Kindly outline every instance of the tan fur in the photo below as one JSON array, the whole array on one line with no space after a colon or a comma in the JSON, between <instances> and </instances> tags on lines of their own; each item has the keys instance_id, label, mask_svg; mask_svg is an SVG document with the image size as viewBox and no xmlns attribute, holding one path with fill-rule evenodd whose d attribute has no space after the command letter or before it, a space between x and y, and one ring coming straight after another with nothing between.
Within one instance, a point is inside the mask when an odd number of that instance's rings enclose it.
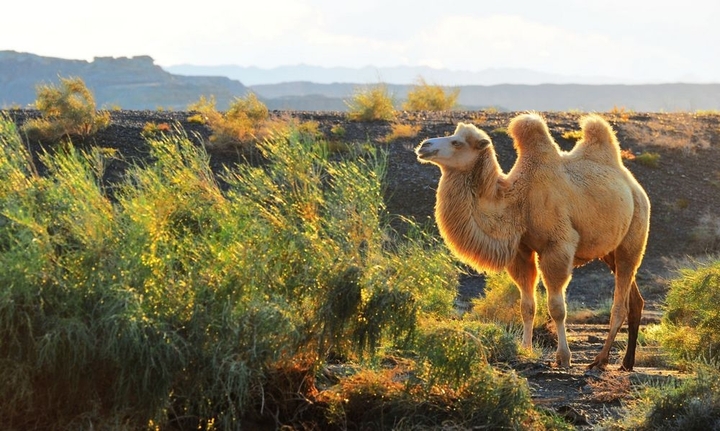
<instances>
[{"instance_id":1,"label":"tan fur","mask_svg":"<svg viewBox=\"0 0 720 431\"><path fill-rule=\"evenodd\" d=\"M606 366L611 345L619 328L628 316L631 338L623 365L627 370L632 368L642 303L635 279L646 245L649 223L649 202L642 188L621 162L619 144L609 124L599 116L591 115L580 119L584 137L571 152L563 152L554 141L543 118L535 112L514 117L508 128L518 154L518 161L506 176L500 168L490 138L474 126L460 123L452 136L425 140L416 150L420 161L433 163L440 167L442 174L438 187L435 216L441 233L448 246L460 259L480 271L506 269L520 287L524 326L523 345L530 348L535 307L535 288L540 274L548 293L548 306L558 331L557 361L564 366L570 366L570 354L567 344L564 325L566 311L564 295L573 266L598 258L606 262L617 276L609 336L603 349L591 366Z\"/></svg>"}]
</instances>

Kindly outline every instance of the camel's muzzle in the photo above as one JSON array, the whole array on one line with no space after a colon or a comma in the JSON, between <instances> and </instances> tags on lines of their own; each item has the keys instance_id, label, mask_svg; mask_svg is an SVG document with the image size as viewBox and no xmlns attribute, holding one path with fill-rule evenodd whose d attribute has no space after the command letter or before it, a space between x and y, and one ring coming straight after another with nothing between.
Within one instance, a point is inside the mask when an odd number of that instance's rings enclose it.
<instances>
[{"instance_id":1,"label":"camel's muzzle","mask_svg":"<svg viewBox=\"0 0 720 431\"><path fill-rule=\"evenodd\" d=\"M438 153L439 149L431 149L431 142L426 141L421 143L419 147L415 150L418 158L423 159L427 159L432 157Z\"/></svg>"}]
</instances>

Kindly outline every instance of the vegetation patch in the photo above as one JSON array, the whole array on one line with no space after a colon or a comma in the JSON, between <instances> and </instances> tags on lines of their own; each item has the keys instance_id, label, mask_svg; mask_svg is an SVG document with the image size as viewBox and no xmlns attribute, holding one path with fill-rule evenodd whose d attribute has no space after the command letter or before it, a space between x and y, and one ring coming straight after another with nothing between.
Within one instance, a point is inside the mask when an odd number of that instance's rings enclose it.
<instances>
[{"instance_id":1,"label":"vegetation patch","mask_svg":"<svg viewBox=\"0 0 720 431\"><path fill-rule=\"evenodd\" d=\"M635 156L632 160L642 165L653 168L657 168L659 164L660 154L655 152L643 152Z\"/></svg>"},{"instance_id":2,"label":"vegetation patch","mask_svg":"<svg viewBox=\"0 0 720 431\"><path fill-rule=\"evenodd\" d=\"M348 118L353 121L389 121L394 119L396 115L393 98L385 85L380 84L372 87L357 89L350 100L345 102L348 107Z\"/></svg>"},{"instance_id":3,"label":"vegetation patch","mask_svg":"<svg viewBox=\"0 0 720 431\"><path fill-rule=\"evenodd\" d=\"M60 77L60 85L38 85L37 90L37 98L35 105L42 114L41 118L29 120L23 127L23 132L33 141L57 142L61 139L85 138L108 126L110 122L110 116L107 111L97 112L94 97L81 78L73 77L64 78Z\"/></svg>"},{"instance_id":4,"label":"vegetation patch","mask_svg":"<svg viewBox=\"0 0 720 431\"><path fill-rule=\"evenodd\" d=\"M447 91L442 87L438 85L432 85L426 82L424 78L419 78L417 83L411 89L408 94L406 102L403 105L403 109L409 111L444 111L456 108L460 90L456 89L451 91Z\"/></svg>"},{"instance_id":5,"label":"vegetation patch","mask_svg":"<svg viewBox=\"0 0 720 431\"><path fill-rule=\"evenodd\" d=\"M400 139L406 139L415 138L423 126L419 125L415 125L399 123L393 123L391 126L391 132L384 138L385 142L391 142Z\"/></svg>"},{"instance_id":6,"label":"vegetation patch","mask_svg":"<svg viewBox=\"0 0 720 431\"><path fill-rule=\"evenodd\" d=\"M512 372L496 370L490 362L513 360L515 340L499 327L476 321L459 321L453 304L459 271L448 251L422 228L408 222L407 234L400 236L390 228L382 194L386 163L383 152L350 153L331 157L325 143L295 129L255 144L265 160L261 166L245 164L221 172L223 188L209 166L209 155L178 129L147 138L150 162L133 166L110 196L100 180L109 153L66 146L41 158L48 173L39 176L12 120L0 120L0 234L0 358L0 416L6 429L141 429L145 428L236 429L255 424L276 428L314 426L420 428L450 425L462 430L489 425L502 428L544 427L548 417L534 411L526 382ZM351 371L329 375L327 371L338 365Z\"/></svg>"},{"instance_id":7,"label":"vegetation patch","mask_svg":"<svg viewBox=\"0 0 720 431\"><path fill-rule=\"evenodd\" d=\"M190 105L188 109L195 112L189 119L190 121L205 124L211 129L212 133L207 144L209 149L220 151L247 151L253 148L253 144L268 138L275 133L287 133L288 122L271 117L267 108L257 97L254 93L249 93L244 97L235 98L226 112L222 113L215 108L216 103L214 97L207 98L203 96L196 102Z\"/></svg>"}]
</instances>

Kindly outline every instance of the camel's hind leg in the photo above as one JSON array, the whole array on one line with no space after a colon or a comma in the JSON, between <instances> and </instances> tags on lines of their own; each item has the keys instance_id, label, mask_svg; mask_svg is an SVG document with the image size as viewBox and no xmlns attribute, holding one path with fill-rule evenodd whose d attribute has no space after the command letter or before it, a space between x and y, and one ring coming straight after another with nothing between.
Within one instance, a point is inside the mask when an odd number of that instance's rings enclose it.
<instances>
[{"instance_id":1,"label":"camel's hind leg","mask_svg":"<svg viewBox=\"0 0 720 431\"><path fill-rule=\"evenodd\" d=\"M622 365L622 370L630 371L634 368L636 346L642 312L644 307L644 301L640 293L637 284L634 279L630 291L628 319L628 342L626 351Z\"/></svg>"},{"instance_id":2,"label":"camel's hind leg","mask_svg":"<svg viewBox=\"0 0 720 431\"><path fill-rule=\"evenodd\" d=\"M520 290L521 296L521 312L523 323L523 337L522 346L527 349L532 349L532 342L535 312L536 312L536 303L535 294L538 281L538 276L536 264L536 256L535 252L526 247L521 245L516 255L506 269L508 273Z\"/></svg>"},{"instance_id":3,"label":"camel's hind leg","mask_svg":"<svg viewBox=\"0 0 720 431\"><path fill-rule=\"evenodd\" d=\"M642 251L629 255L620 249L610 254L603 259L615 274L615 289L608 336L602 349L588 368L605 368L609 361L609 355L612 345L621 326L627 318L628 324L628 342L625 356L623 360L622 369L630 371L634 365L636 345L644 302L635 279L635 275L640 262Z\"/></svg>"}]
</instances>

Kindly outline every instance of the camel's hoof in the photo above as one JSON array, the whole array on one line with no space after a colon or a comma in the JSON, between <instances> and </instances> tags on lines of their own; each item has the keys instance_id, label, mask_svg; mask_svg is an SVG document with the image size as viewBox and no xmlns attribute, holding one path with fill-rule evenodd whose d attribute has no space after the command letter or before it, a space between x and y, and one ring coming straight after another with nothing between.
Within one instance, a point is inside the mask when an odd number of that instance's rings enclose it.
<instances>
[{"instance_id":1,"label":"camel's hoof","mask_svg":"<svg viewBox=\"0 0 720 431\"><path fill-rule=\"evenodd\" d=\"M589 371L594 370L600 371L602 372L606 370L607 365L606 361L605 363L596 360L590 364L585 368Z\"/></svg>"},{"instance_id":2,"label":"camel's hoof","mask_svg":"<svg viewBox=\"0 0 720 431\"><path fill-rule=\"evenodd\" d=\"M559 359L557 359L554 364L555 367L558 368L564 369L565 371L569 371L570 367L571 369L571 365L570 361L566 361L564 364L563 361Z\"/></svg>"}]
</instances>

